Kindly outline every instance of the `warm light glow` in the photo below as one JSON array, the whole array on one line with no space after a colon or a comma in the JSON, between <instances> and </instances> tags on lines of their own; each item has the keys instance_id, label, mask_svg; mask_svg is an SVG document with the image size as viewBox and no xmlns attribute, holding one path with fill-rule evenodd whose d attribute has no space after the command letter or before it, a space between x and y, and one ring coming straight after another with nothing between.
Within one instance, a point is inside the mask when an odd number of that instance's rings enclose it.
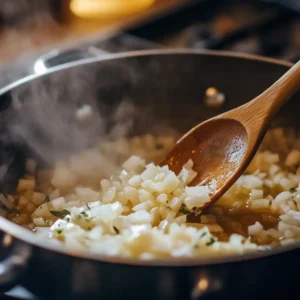
<instances>
[{"instance_id":1,"label":"warm light glow","mask_svg":"<svg viewBox=\"0 0 300 300\"><path fill-rule=\"evenodd\" d=\"M205 278L203 278L199 280L198 284L198 288L200 291L204 291L207 290L208 286L208 280Z\"/></svg>"},{"instance_id":2,"label":"warm light glow","mask_svg":"<svg viewBox=\"0 0 300 300\"><path fill-rule=\"evenodd\" d=\"M7 234L5 234L3 238L2 245L5 247L7 247L11 245L12 241L12 236Z\"/></svg>"},{"instance_id":3,"label":"warm light glow","mask_svg":"<svg viewBox=\"0 0 300 300\"><path fill-rule=\"evenodd\" d=\"M147 8L153 4L156 0L72 0L70 3L70 9L73 14L79 17L84 18L97 18L121 16L139 12L140 11Z\"/></svg>"}]
</instances>

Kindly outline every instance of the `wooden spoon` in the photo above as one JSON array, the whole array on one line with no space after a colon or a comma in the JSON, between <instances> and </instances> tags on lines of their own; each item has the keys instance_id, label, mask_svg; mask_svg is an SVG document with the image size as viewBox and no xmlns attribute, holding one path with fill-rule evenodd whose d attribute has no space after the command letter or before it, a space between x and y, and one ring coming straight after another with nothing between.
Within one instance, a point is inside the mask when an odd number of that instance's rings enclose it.
<instances>
[{"instance_id":1,"label":"wooden spoon","mask_svg":"<svg viewBox=\"0 0 300 300\"><path fill-rule=\"evenodd\" d=\"M179 140L171 151L160 165L166 165L177 174L179 173L185 163L190 159L194 161L194 170L198 173L195 179L191 182L191 186L202 184L208 185L210 192L211 201L205 204L203 208L213 203L221 197L234 183L245 170L251 161L261 142L267 129L269 122L279 110L296 91L300 89L300 61L291 68L291 69L269 88L251 101L239 107L201 123L189 131Z\"/></svg>"}]
</instances>

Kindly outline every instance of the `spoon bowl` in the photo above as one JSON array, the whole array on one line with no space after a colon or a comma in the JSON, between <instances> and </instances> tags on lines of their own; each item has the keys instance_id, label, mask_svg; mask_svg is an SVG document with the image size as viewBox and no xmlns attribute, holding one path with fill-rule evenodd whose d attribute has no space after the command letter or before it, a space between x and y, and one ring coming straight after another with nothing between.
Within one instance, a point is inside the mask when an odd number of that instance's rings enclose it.
<instances>
[{"instance_id":1,"label":"spoon bowl","mask_svg":"<svg viewBox=\"0 0 300 300\"><path fill-rule=\"evenodd\" d=\"M248 144L248 136L245 127L238 121L231 119L214 119L205 122L199 125L186 135L179 140L177 146L167 155L166 159L162 164L167 164L177 175L187 161L187 158L195 162L194 170L198 173L190 185L204 184L209 186L212 202L218 195L218 191L220 191L224 185L229 184L239 176L239 167L245 156Z\"/></svg>"},{"instance_id":2,"label":"spoon bowl","mask_svg":"<svg viewBox=\"0 0 300 300\"><path fill-rule=\"evenodd\" d=\"M220 198L234 183L246 169L256 152L264 136L270 121L291 96L300 89L300 62L298 62L284 75L268 89L253 100L237 108L199 124L193 128L180 139L171 151L161 163L161 165L168 165L171 170L178 174L186 162L191 159L194 164L193 168L198 174L191 183L190 186L201 185L208 185L211 201L205 204L202 208L209 206Z\"/></svg>"}]
</instances>

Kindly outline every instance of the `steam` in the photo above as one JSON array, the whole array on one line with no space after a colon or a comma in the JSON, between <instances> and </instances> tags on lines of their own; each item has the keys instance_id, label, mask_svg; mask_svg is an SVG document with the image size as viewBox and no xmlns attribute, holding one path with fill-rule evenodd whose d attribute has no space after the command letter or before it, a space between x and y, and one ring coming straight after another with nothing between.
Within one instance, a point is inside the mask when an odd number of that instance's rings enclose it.
<instances>
[{"instance_id":1,"label":"steam","mask_svg":"<svg viewBox=\"0 0 300 300\"><path fill-rule=\"evenodd\" d=\"M92 148L96 145L109 141L125 139L130 136L151 131L147 124L154 123L155 115L149 112L153 110L148 104L143 105L143 99L138 99L141 91L137 92L140 82L140 77L135 68L126 63L110 61L106 63L85 65L46 75L30 82L13 90L10 95L12 102L7 115L8 123L8 132L10 139L15 143L24 144L33 156L47 165L52 165L59 161L67 160L71 156ZM103 158L98 157L98 160L107 165L115 163L117 158L113 155ZM119 152L123 149L112 149L112 152Z\"/></svg>"},{"instance_id":2,"label":"steam","mask_svg":"<svg viewBox=\"0 0 300 300\"><path fill-rule=\"evenodd\" d=\"M111 176L121 162L120 157L124 158L126 144L124 140L133 135L138 135L149 133L160 136L176 136L168 124L177 122L175 118L169 117L167 121L165 117L174 115L176 111L172 110L166 101L172 91L163 86L157 76L160 72L161 65L157 63L157 59L129 59L111 60L80 65L42 76L17 87L6 95L10 103L7 109L1 112L0 123L5 123L6 132L0 133L0 143L19 145L26 157L32 157L46 166L59 165L60 170L59 174L70 174L68 170L75 172L76 178L72 181L76 182L78 174L85 177L95 175L96 181L99 185L98 177L101 171L104 178ZM4 165L11 161L10 167L1 169L4 179L12 174L12 170L20 165L21 158L11 160L3 159L0 164ZM118 143L110 143L111 148L107 147L103 153L99 152L102 145L115 140L122 141ZM64 168L67 160L69 169ZM17 154L13 148L12 156ZM58 183L61 177L56 176ZM83 158L78 157L81 152ZM0 156L2 150L0 146Z\"/></svg>"},{"instance_id":3,"label":"steam","mask_svg":"<svg viewBox=\"0 0 300 300\"><path fill-rule=\"evenodd\" d=\"M52 164L58 160L64 159L71 154L77 153L93 146L97 143L110 139L120 139L127 136L132 129L134 119L138 116L136 108L126 97L119 99L120 102L112 108L110 113L99 104L101 100L92 86L94 83L89 80L89 76L82 76L82 74L74 74L75 77L65 80L64 84L54 77L54 81L47 85L42 85L38 82L29 86L29 90L13 92L12 96L13 100L13 106L16 113L11 119L9 131L14 141L24 141L29 147L40 159L48 164ZM85 118L79 119L77 113L83 106L89 107L90 112Z\"/></svg>"},{"instance_id":4,"label":"steam","mask_svg":"<svg viewBox=\"0 0 300 300\"><path fill-rule=\"evenodd\" d=\"M87 168L87 173L92 166L100 167L109 173L119 161L115 155L96 155L91 149L95 146L111 140L122 140L133 134L148 133L151 129L148 124L155 124L156 117L153 113L153 107L149 108L149 101L144 101L139 85L148 77L147 71L141 72L145 65L111 61L113 62L82 66L47 75L36 80L27 83L13 90L6 95L1 97L0 110L0 191L4 191L8 179L15 183L15 179L20 177L24 168L24 145L26 156L32 156L46 165L53 165L58 162L67 160L71 155L87 151L86 160L76 164L77 169ZM32 54L32 49L46 50L45 45L49 42L53 45L50 37L57 33L64 37L66 32L46 13L42 14L29 11L30 17L21 19L17 25L8 27L2 38L5 45L13 45L18 53L5 47L4 56L8 61L17 56L21 51ZM1 9L16 15L11 0L5 0ZM4 98L9 100L9 106L3 109L2 104ZM26 75L17 70L16 74L18 78ZM82 119L80 110L88 112ZM149 100L152 96L149 92L144 96ZM75 36L65 36L68 41L72 40ZM41 1L34 0L35 5L39 6ZM112 149L112 151L122 152L122 149ZM12 81L17 78L10 78L6 81ZM45 31L54 31L48 35ZM162 128L155 131L161 133ZM2 76L10 77L9 73Z\"/></svg>"}]
</instances>

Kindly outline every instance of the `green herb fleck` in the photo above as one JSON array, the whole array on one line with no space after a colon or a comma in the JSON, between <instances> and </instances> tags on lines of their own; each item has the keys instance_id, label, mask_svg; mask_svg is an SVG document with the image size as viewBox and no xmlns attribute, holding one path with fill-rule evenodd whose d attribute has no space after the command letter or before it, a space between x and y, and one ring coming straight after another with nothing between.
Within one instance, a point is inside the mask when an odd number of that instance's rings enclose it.
<instances>
[{"instance_id":1,"label":"green herb fleck","mask_svg":"<svg viewBox=\"0 0 300 300\"><path fill-rule=\"evenodd\" d=\"M120 231L117 227L113 226L113 228L117 235L118 233L119 235Z\"/></svg>"},{"instance_id":2,"label":"green herb fleck","mask_svg":"<svg viewBox=\"0 0 300 300\"><path fill-rule=\"evenodd\" d=\"M88 209L89 211L90 209L90 208L87 202L86 205Z\"/></svg>"},{"instance_id":3,"label":"green herb fleck","mask_svg":"<svg viewBox=\"0 0 300 300\"><path fill-rule=\"evenodd\" d=\"M84 211L82 211L81 214L85 217L87 218L88 216L88 214Z\"/></svg>"},{"instance_id":4,"label":"green herb fleck","mask_svg":"<svg viewBox=\"0 0 300 300\"><path fill-rule=\"evenodd\" d=\"M63 230L64 229L58 229L56 230L58 234L62 234Z\"/></svg>"},{"instance_id":5,"label":"green herb fleck","mask_svg":"<svg viewBox=\"0 0 300 300\"><path fill-rule=\"evenodd\" d=\"M63 218L68 215L71 213L69 211L65 209L61 211L55 211L50 209L51 214L59 218Z\"/></svg>"},{"instance_id":6,"label":"green herb fleck","mask_svg":"<svg viewBox=\"0 0 300 300\"><path fill-rule=\"evenodd\" d=\"M292 194L293 193L297 192L297 188L292 188L289 190Z\"/></svg>"},{"instance_id":7,"label":"green herb fleck","mask_svg":"<svg viewBox=\"0 0 300 300\"><path fill-rule=\"evenodd\" d=\"M164 147L162 143L156 143L155 146L156 149L159 150L163 149Z\"/></svg>"},{"instance_id":8,"label":"green herb fleck","mask_svg":"<svg viewBox=\"0 0 300 300\"><path fill-rule=\"evenodd\" d=\"M197 244L195 244L194 247L194 249L199 249L201 247Z\"/></svg>"},{"instance_id":9,"label":"green herb fleck","mask_svg":"<svg viewBox=\"0 0 300 300\"><path fill-rule=\"evenodd\" d=\"M200 238L204 237L207 233L208 232L203 232L200 237Z\"/></svg>"},{"instance_id":10,"label":"green herb fleck","mask_svg":"<svg viewBox=\"0 0 300 300\"><path fill-rule=\"evenodd\" d=\"M45 198L45 203L49 203L50 202L50 198L47 194Z\"/></svg>"},{"instance_id":11,"label":"green herb fleck","mask_svg":"<svg viewBox=\"0 0 300 300\"><path fill-rule=\"evenodd\" d=\"M211 237L209 242L206 243L207 246L209 246L215 243L215 239Z\"/></svg>"},{"instance_id":12,"label":"green herb fleck","mask_svg":"<svg viewBox=\"0 0 300 300\"><path fill-rule=\"evenodd\" d=\"M179 212L185 214L189 214L190 212L187 208L185 204L182 204L179 210Z\"/></svg>"},{"instance_id":13,"label":"green herb fleck","mask_svg":"<svg viewBox=\"0 0 300 300\"><path fill-rule=\"evenodd\" d=\"M297 202L294 200L293 199L293 203L297 206Z\"/></svg>"}]
</instances>

